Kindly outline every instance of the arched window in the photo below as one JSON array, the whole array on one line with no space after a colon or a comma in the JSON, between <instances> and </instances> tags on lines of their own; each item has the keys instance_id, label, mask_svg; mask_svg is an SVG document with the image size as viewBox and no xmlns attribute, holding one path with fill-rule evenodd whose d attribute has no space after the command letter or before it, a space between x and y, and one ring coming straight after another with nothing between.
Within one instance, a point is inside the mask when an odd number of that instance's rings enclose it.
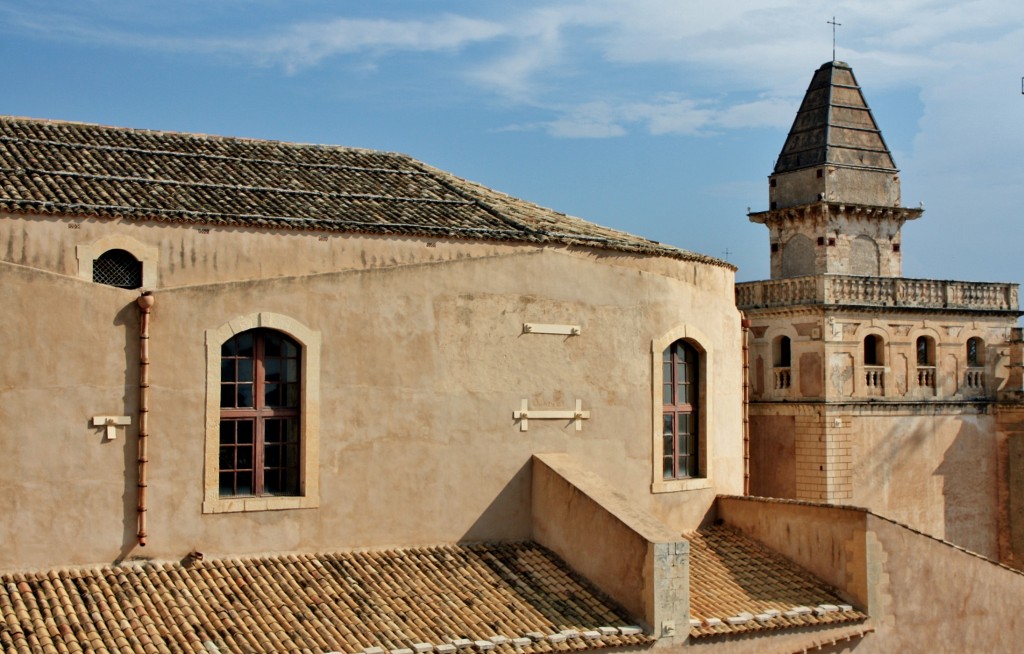
<instances>
[{"instance_id":1,"label":"arched window","mask_svg":"<svg viewBox=\"0 0 1024 654\"><path fill-rule=\"evenodd\" d=\"M219 473L219 493L221 497L238 497L296 495L300 494L301 440L300 420L301 388L300 378L301 349L298 343L282 333L267 329L255 329L238 334L223 344L221 350Z\"/></svg>"},{"instance_id":2,"label":"arched window","mask_svg":"<svg viewBox=\"0 0 1024 654\"><path fill-rule=\"evenodd\" d=\"M791 367L791 339L787 336L781 336L776 338L773 344L773 358L775 367Z\"/></svg>"},{"instance_id":3,"label":"arched window","mask_svg":"<svg viewBox=\"0 0 1024 654\"><path fill-rule=\"evenodd\" d=\"M916 341L916 357L918 366L935 366L935 347L933 338L925 336L919 336Z\"/></svg>"},{"instance_id":4,"label":"arched window","mask_svg":"<svg viewBox=\"0 0 1024 654\"><path fill-rule=\"evenodd\" d=\"M967 363L969 367L982 367L984 364L984 343L981 338L975 337L969 338L966 345Z\"/></svg>"},{"instance_id":5,"label":"arched window","mask_svg":"<svg viewBox=\"0 0 1024 654\"><path fill-rule=\"evenodd\" d=\"M662 473L665 480L693 477L699 475L700 461L699 425L700 359L699 351L685 341L679 340L664 350L662 363L663 419Z\"/></svg>"},{"instance_id":6,"label":"arched window","mask_svg":"<svg viewBox=\"0 0 1024 654\"><path fill-rule=\"evenodd\" d=\"M936 388L935 351L935 341L931 337L925 336L919 336L916 340L917 383L919 387Z\"/></svg>"},{"instance_id":7,"label":"arched window","mask_svg":"<svg viewBox=\"0 0 1024 654\"><path fill-rule=\"evenodd\" d=\"M864 365L873 366L879 366L884 365L884 342L881 337L873 334L868 334L864 340Z\"/></svg>"},{"instance_id":8,"label":"arched window","mask_svg":"<svg viewBox=\"0 0 1024 654\"><path fill-rule=\"evenodd\" d=\"M93 282L128 289L137 289L142 287L143 269L142 263L131 253L122 249L112 249L106 251L93 261Z\"/></svg>"}]
</instances>

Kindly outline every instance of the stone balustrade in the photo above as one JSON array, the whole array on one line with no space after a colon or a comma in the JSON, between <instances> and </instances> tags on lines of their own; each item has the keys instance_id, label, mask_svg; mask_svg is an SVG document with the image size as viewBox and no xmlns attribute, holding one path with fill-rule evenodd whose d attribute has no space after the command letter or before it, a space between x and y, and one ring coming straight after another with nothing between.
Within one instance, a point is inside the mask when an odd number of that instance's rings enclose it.
<instances>
[{"instance_id":1,"label":"stone balustrade","mask_svg":"<svg viewBox=\"0 0 1024 654\"><path fill-rule=\"evenodd\" d=\"M739 309L748 309L812 304L973 310L978 311L1016 311L1018 307L1018 285L1009 283L990 283L841 275L822 275L742 283L736 285L736 302Z\"/></svg>"},{"instance_id":2,"label":"stone balustrade","mask_svg":"<svg viewBox=\"0 0 1024 654\"><path fill-rule=\"evenodd\" d=\"M984 367L971 367L966 370L965 377L965 381L964 385L969 392L983 392L985 387L984 380Z\"/></svg>"},{"instance_id":3,"label":"stone balustrade","mask_svg":"<svg viewBox=\"0 0 1024 654\"><path fill-rule=\"evenodd\" d=\"M933 366L917 366L917 385L920 387L931 388L935 389L936 379L936 368Z\"/></svg>"},{"instance_id":4,"label":"stone balustrade","mask_svg":"<svg viewBox=\"0 0 1024 654\"><path fill-rule=\"evenodd\" d=\"M791 385L791 368L787 367L776 367L774 370L774 386L775 390L782 390L789 389Z\"/></svg>"},{"instance_id":5,"label":"stone balustrade","mask_svg":"<svg viewBox=\"0 0 1024 654\"><path fill-rule=\"evenodd\" d=\"M884 394L885 369L884 366L864 366L863 370L864 378L864 387L867 395L876 396Z\"/></svg>"}]
</instances>

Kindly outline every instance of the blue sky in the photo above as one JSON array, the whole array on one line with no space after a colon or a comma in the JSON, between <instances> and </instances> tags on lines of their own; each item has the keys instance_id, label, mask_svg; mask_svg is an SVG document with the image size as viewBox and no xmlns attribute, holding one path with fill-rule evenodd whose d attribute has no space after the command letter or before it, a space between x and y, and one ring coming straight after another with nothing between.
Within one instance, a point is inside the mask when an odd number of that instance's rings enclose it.
<instances>
[{"instance_id":1,"label":"blue sky","mask_svg":"<svg viewBox=\"0 0 1024 654\"><path fill-rule=\"evenodd\" d=\"M832 15L837 19L837 59L850 63L902 172L904 205L925 204L925 216L904 227L904 277L1022 282L1024 147L1024 3L995 0L814 1L800 0L609 0L486 2L434 0L160 0L0 0L0 54L4 59L2 113L135 127L353 146L403 152L443 169L551 208L692 250L726 258L739 267L738 281L768 277L768 230L747 221L746 211L767 209L767 179L814 69L832 58Z\"/></svg>"}]
</instances>

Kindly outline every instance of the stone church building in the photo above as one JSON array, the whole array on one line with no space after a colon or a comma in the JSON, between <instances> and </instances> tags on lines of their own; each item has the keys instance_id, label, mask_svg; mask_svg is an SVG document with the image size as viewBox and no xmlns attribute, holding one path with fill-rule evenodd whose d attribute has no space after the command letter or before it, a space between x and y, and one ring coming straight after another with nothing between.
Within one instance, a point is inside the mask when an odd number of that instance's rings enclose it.
<instances>
[{"instance_id":1,"label":"stone church building","mask_svg":"<svg viewBox=\"0 0 1024 654\"><path fill-rule=\"evenodd\" d=\"M879 298L885 282L899 284L898 255L899 225L920 213L900 207L887 150L864 169L827 158L805 170L799 145L773 176L773 209L751 216L770 225L778 280L736 287L731 264L538 207L394 153L6 117L0 118L0 334L9 347L0 371L1 476L0 651L9 652L342 652L349 654L516 654L600 650L623 652L692 648L718 652L1009 651L1024 635L1016 613L1024 576L996 561L996 545L961 541L949 515L937 534L885 502L855 509L860 478L839 460L857 422L907 420L925 434L917 406L929 401L939 440L992 441L988 423L1006 425L999 392L1009 392L1006 333L1016 314L1016 286L938 284L957 310L879 314L868 301L822 319L812 293ZM898 292L905 304L936 302L929 282ZM842 392L892 403L885 410L832 399ZM923 335L932 377L923 376L914 343ZM874 337L876 358L864 360L860 344ZM947 412L969 426L953 434ZM826 136L826 157L842 133ZM854 358L846 381L842 355Z\"/></svg>"},{"instance_id":2,"label":"stone church building","mask_svg":"<svg viewBox=\"0 0 1024 654\"><path fill-rule=\"evenodd\" d=\"M737 304L750 321L750 493L757 495L863 506L993 559L1020 563L1024 540L1011 538L1011 531L1023 529L1020 485L1009 459L1022 457L1012 435L1021 430L1018 285L902 278L903 223L920 218L924 210L901 206L900 179L895 164L849 65L831 61L815 73L769 181L769 210L750 214L750 221L767 226L771 246L771 280L737 285Z\"/></svg>"}]
</instances>

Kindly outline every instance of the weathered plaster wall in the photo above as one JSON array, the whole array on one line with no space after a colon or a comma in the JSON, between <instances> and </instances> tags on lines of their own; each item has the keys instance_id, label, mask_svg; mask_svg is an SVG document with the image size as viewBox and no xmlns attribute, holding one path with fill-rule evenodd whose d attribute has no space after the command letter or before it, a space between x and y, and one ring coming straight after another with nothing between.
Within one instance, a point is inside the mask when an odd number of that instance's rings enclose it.
<instances>
[{"instance_id":1,"label":"weathered plaster wall","mask_svg":"<svg viewBox=\"0 0 1024 654\"><path fill-rule=\"evenodd\" d=\"M851 650L860 653L905 651L924 652L992 652L1015 651L1024 635L1024 623L1017 619L1019 598L1024 591L1024 575L863 510L746 498L720 498L717 508L719 517L833 584L857 605L868 610L875 633L866 636Z\"/></svg>"},{"instance_id":2,"label":"weathered plaster wall","mask_svg":"<svg viewBox=\"0 0 1024 654\"><path fill-rule=\"evenodd\" d=\"M684 642L688 634L689 617L689 545L681 536L635 506L576 461L564 454L536 455L533 460L533 539L552 550L578 571L621 604L630 614L642 618L648 630L661 639L659 645Z\"/></svg>"},{"instance_id":3,"label":"weathered plaster wall","mask_svg":"<svg viewBox=\"0 0 1024 654\"><path fill-rule=\"evenodd\" d=\"M765 497L796 498L796 425L795 416L750 415L750 495Z\"/></svg>"},{"instance_id":4,"label":"weathered plaster wall","mask_svg":"<svg viewBox=\"0 0 1024 654\"><path fill-rule=\"evenodd\" d=\"M181 557L193 549L211 555L530 537L530 457L535 452L564 452L580 460L625 496L678 531L697 527L717 493L742 491L740 323L732 301L732 273L724 268L590 251L411 239L361 238L213 230L206 234L189 227L94 223L42 219L37 223L20 219L0 223L11 257L3 265L2 305L22 320L4 322L3 337L16 345L0 374L0 405L7 428L0 436L9 463L0 485L13 517L0 527L0 569L110 561L125 556ZM259 311L287 316L321 335L319 509L213 514L202 514L206 392L206 331ZM707 489L651 494L654 468L651 343L684 324L709 337L713 402L707 419L714 452ZM76 279L75 247L114 230L161 250L151 329L149 546L134 547L137 348L136 291L119 290ZM578 398L591 415L576 432L571 421L532 420L524 433L512 416L524 398L533 409L571 409ZM133 415L133 425L110 443L86 421L98 414ZM522 333L525 322L580 325L579 337Z\"/></svg>"},{"instance_id":5,"label":"weathered plaster wall","mask_svg":"<svg viewBox=\"0 0 1024 654\"><path fill-rule=\"evenodd\" d=\"M924 415L862 416L854 418L855 436L852 440L852 505L867 507L880 514L993 559L998 559L997 539L998 529L997 460L995 425L992 415L942 414Z\"/></svg>"}]
</instances>

